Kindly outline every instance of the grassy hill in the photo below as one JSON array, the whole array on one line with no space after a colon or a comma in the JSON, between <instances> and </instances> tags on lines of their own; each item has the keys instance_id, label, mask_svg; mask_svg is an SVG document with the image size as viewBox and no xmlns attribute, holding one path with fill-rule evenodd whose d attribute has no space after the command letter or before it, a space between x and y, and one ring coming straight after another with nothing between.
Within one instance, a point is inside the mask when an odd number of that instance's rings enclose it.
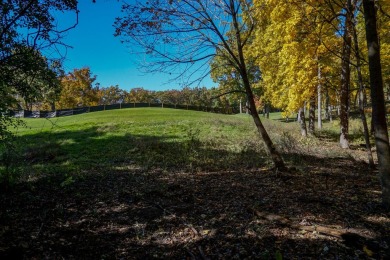
<instances>
[{"instance_id":1,"label":"grassy hill","mask_svg":"<svg viewBox=\"0 0 390 260\"><path fill-rule=\"evenodd\" d=\"M17 131L19 138L19 143L24 151L27 162L31 162L29 169L35 171L32 175L50 170L47 165L52 165L66 172L95 168L110 168L113 164L117 167L131 163L132 167L169 169L182 170L193 170L198 167L214 170L232 168L236 164L241 164L241 157L245 157L247 152L255 152L256 159L243 162L250 167L257 167L267 163L263 147L256 134L250 117L243 115L224 115L192 111L154 108L145 108L141 109L128 109L107 111L50 119L26 119L27 128L22 128Z\"/></svg>"},{"instance_id":2,"label":"grassy hill","mask_svg":"<svg viewBox=\"0 0 390 260\"><path fill-rule=\"evenodd\" d=\"M155 167L189 171L195 168L206 170L235 169L241 167L256 168L269 165L269 160L262 143L257 134L251 117L247 115L225 115L193 111L153 108L126 109L106 111L49 119L26 119L26 128L17 129L19 147L18 151L22 153L32 175L47 171L50 164L65 171L68 167L72 173L74 168L109 167L113 164L117 166L124 163L132 162L133 167ZM318 140L313 139L302 140L299 134L298 126L294 123L288 124L279 122L280 113L271 114L271 120L263 119L264 123L272 138L280 150L288 154L304 151L313 153L324 152L318 144ZM332 145L327 145L326 155L337 156L345 152ZM337 138L337 134L332 137L332 126L330 125L322 132L327 138Z\"/></svg>"},{"instance_id":3,"label":"grassy hill","mask_svg":"<svg viewBox=\"0 0 390 260\"><path fill-rule=\"evenodd\" d=\"M290 168L290 172L275 172L270 169L270 161L248 115L224 115L192 111L154 108L139 108L107 111L50 119L29 119L25 121L28 127L15 130L17 134L15 152L3 163L2 172L9 164L11 173L20 177L12 186L1 186L0 199L0 224L0 258L114 258L141 259L150 258L235 259L306 258L337 258L344 259L385 258L389 256L390 215L380 204L380 186L375 174L366 167L364 151L360 149L359 127L353 128L355 149L347 150L338 149L336 127L329 123L316 137L300 138L297 124L264 119L265 126ZM277 119L278 113L271 118Z\"/></svg>"}]
</instances>

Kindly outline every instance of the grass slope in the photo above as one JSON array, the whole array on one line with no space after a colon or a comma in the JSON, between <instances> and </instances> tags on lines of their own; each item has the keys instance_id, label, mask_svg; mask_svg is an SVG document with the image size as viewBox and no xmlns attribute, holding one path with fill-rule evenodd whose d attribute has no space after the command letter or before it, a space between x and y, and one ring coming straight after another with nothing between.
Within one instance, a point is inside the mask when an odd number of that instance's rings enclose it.
<instances>
[{"instance_id":1,"label":"grass slope","mask_svg":"<svg viewBox=\"0 0 390 260\"><path fill-rule=\"evenodd\" d=\"M364 152L358 149L346 151L339 148L331 125L314 137L304 139L300 138L297 124L264 119L265 126L290 167L296 170L286 173L269 171L270 161L248 115L223 115L192 111L152 108L107 111L53 119L26 119L27 128L17 130L17 153L7 161L13 174L18 173L21 178L5 191L3 186L0 195L0 217L0 259L76 258L173 259L268 259L272 258L301 259L344 259L385 258L390 256L390 213L380 206L380 185L374 173L369 171L364 159Z\"/></svg>"},{"instance_id":2,"label":"grass slope","mask_svg":"<svg viewBox=\"0 0 390 260\"><path fill-rule=\"evenodd\" d=\"M250 167L257 167L267 162L262 145L255 133L250 117L243 115L223 115L193 111L153 108L145 109L128 109L100 112L50 119L32 119L26 120L27 128L18 129L19 143L27 161L31 175L52 170L49 166L54 166L58 170L67 172L82 171L97 168L109 168L114 165L118 168L122 164L136 168L143 168L158 167L163 169L188 170L203 168L210 170L233 168L235 164L240 164L240 157L246 156L250 152L254 152L255 159L244 162Z\"/></svg>"}]
</instances>

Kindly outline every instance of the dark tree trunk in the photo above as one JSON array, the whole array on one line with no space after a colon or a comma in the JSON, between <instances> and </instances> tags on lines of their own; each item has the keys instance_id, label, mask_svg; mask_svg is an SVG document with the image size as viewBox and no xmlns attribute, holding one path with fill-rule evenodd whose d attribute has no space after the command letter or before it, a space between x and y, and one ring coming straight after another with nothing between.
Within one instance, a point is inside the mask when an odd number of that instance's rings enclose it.
<instances>
[{"instance_id":1,"label":"dark tree trunk","mask_svg":"<svg viewBox=\"0 0 390 260\"><path fill-rule=\"evenodd\" d=\"M303 108L300 108L298 114L298 121L300 125L301 133L302 136L306 137L307 135L307 130L305 117L304 110Z\"/></svg>"},{"instance_id":2,"label":"dark tree trunk","mask_svg":"<svg viewBox=\"0 0 390 260\"><path fill-rule=\"evenodd\" d=\"M374 122L373 118L372 118L370 126L370 132L371 136L374 136L375 134L375 129Z\"/></svg>"},{"instance_id":3,"label":"dark tree trunk","mask_svg":"<svg viewBox=\"0 0 390 260\"><path fill-rule=\"evenodd\" d=\"M309 132L310 134L314 134L315 128L315 112L316 106L315 101L315 97L314 95L310 98L309 109Z\"/></svg>"},{"instance_id":4,"label":"dark tree trunk","mask_svg":"<svg viewBox=\"0 0 390 260\"><path fill-rule=\"evenodd\" d=\"M330 103L330 99L327 87L326 89L325 96L325 119L331 121L331 114Z\"/></svg>"},{"instance_id":5,"label":"dark tree trunk","mask_svg":"<svg viewBox=\"0 0 390 260\"><path fill-rule=\"evenodd\" d=\"M277 168L281 170L285 170L285 165L283 160L281 156L274 145L262 123L256 110L257 109L252 109L251 114L251 115L254 121L258 131L267 147L276 168ZM252 95L252 99L250 99L250 101L251 107L255 107L255 104ZM254 94L250 93L249 92L249 96Z\"/></svg>"},{"instance_id":6,"label":"dark tree trunk","mask_svg":"<svg viewBox=\"0 0 390 260\"><path fill-rule=\"evenodd\" d=\"M275 168L281 170L285 170L286 168L285 164L280 154L277 150L260 119L259 115L256 109L253 92L250 83L247 70L241 39L241 29L238 22L238 17L237 13L232 15L233 21L233 25L235 30L238 55L238 60L239 70L245 91L247 95L250 110L251 114L258 131L262 138L266 146L274 164ZM234 1L230 0L231 11L235 12L235 8Z\"/></svg>"},{"instance_id":7,"label":"dark tree trunk","mask_svg":"<svg viewBox=\"0 0 390 260\"><path fill-rule=\"evenodd\" d=\"M350 65L351 43L351 38L352 12L352 5L351 0L347 0L346 9L344 29L342 54L341 75L340 101L340 144L342 148L349 148L349 139L348 135L349 129L349 99L350 77Z\"/></svg>"},{"instance_id":8,"label":"dark tree trunk","mask_svg":"<svg viewBox=\"0 0 390 260\"><path fill-rule=\"evenodd\" d=\"M318 119L317 121L318 125L318 129L322 129L322 107L321 109L322 101L322 85L321 81L322 77L321 68L319 64L318 65L318 78L317 95L318 111L317 116L318 114Z\"/></svg>"},{"instance_id":9,"label":"dark tree trunk","mask_svg":"<svg viewBox=\"0 0 390 260\"><path fill-rule=\"evenodd\" d=\"M365 139L367 156L370 168L375 168L372 152L369 135L369 131L366 116L364 110L364 102L365 104L364 96L364 92L363 77L361 71L361 59L359 49L358 37L357 36L356 27L354 27L353 30L353 37L355 50L357 75L358 77L358 83L359 87L358 94L359 111L360 113L364 131L364 135ZM355 7L356 9L356 4Z\"/></svg>"},{"instance_id":10,"label":"dark tree trunk","mask_svg":"<svg viewBox=\"0 0 390 260\"><path fill-rule=\"evenodd\" d=\"M385 206L390 207L390 148L387 124L386 121L386 115L383 84L381 63L380 56L380 48L377 29L376 26L377 18L376 20L375 0L363 0L364 13L366 29L366 37L368 49L370 79L372 106L372 116L375 132L375 141L379 166L379 173L382 186L382 201Z\"/></svg>"},{"instance_id":11,"label":"dark tree trunk","mask_svg":"<svg viewBox=\"0 0 390 260\"><path fill-rule=\"evenodd\" d=\"M267 102L266 107L266 118L269 119L270 107L270 106Z\"/></svg>"}]
</instances>

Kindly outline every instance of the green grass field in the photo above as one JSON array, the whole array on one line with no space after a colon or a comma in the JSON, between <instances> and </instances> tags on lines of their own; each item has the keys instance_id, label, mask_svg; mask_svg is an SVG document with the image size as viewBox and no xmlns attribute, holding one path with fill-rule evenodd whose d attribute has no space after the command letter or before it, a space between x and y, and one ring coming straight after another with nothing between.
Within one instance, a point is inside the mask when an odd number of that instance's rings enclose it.
<instances>
[{"instance_id":1,"label":"green grass field","mask_svg":"<svg viewBox=\"0 0 390 260\"><path fill-rule=\"evenodd\" d=\"M17 149L18 153L15 157L17 171L29 176L35 176L44 174L61 173L67 175L102 169L108 171L113 168L129 167L146 169L155 168L164 170L187 171L234 169L238 167L261 167L270 163L255 130L252 120L248 115L223 115L193 111L153 108L139 108L97 112L72 116L49 119L25 119L26 126L15 131L17 138ZM247 158L252 152L256 158Z\"/></svg>"},{"instance_id":2,"label":"green grass field","mask_svg":"<svg viewBox=\"0 0 390 260\"><path fill-rule=\"evenodd\" d=\"M260 140L250 116L244 114L238 115L225 115L193 111L153 108L138 108L97 112L50 119L25 119L26 126L15 130L17 137L17 154L13 157L16 162L17 171L23 175L34 176L53 173L75 174L88 171L126 167L146 169L157 168L164 170L185 171L213 171L230 169L255 168L269 166L270 162L261 140ZM287 155L305 152L322 152L319 139L312 138L302 139L299 135L299 125L295 122L285 123L280 117L280 113L272 113L269 119L262 118L265 125L276 145L285 154L286 159L297 159ZM329 140L335 132L333 139L337 139L337 134L334 130L335 124L327 123L323 132ZM335 148L326 152L337 154L341 152Z\"/></svg>"},{"instance_id":3,"label":"green grass field","mask_svg":"<svg viewBox=\"0 0 390 260\"><path fill-rule=\"evenodd\" d=\"M245 114L235 115L226 115L194 111L154 108L125 109L97 112L50 119L24 119L26 126L15 130L16 137L16 149L6 160L13 172L14 176L23 177L28 179L46 175L59 174L65 178L80 176L84 173L93 172L109 172L114 169L158 169L162 171L191 172L247 169L258 169L272 165L265 148L257 133L251 117ZM337 121L324 124L324 129L317 134L317 138L302 138L299 134L299 125L291 119L287 124L280 113L271 113L270 119L261 117L272 139L288 164L300 164L300 154L315 154L322 157L331 156L350 156L348 152L341 150L337 147L338 131ZM352 122L351 135L353 141L358 143L363 140L360 124Z\"/></svg>"}]
</instances>

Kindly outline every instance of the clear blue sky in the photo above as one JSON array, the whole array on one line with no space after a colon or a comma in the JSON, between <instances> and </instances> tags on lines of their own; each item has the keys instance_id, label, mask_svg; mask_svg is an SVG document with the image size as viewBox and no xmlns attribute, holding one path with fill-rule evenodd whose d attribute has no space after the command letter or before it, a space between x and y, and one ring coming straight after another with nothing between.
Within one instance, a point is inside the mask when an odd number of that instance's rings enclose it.
<instances>
[{"instance_id":1,"label":"clear blue sky","mask_svg":"<svg viewBox=\"0 0 390 260\"><path fill-rule=\"evenodd\" d=\"M111 85L116 85L125 90L137 87L142 87L149 90L176 89L182 88L180 82L172 82L168 84L169 79L169 75L163 74L145 75L137 69L137 63L140 58L138 55L132 55L125 45L120 43L120 39L113 36L114 32L113 24L116 17L121 16L121 3L116 0L97 0L95 4L90 0L79 0L79 22L76 28L69 31L63 41L74 48L68 48L64 65L66 73L74 69L89 66L93 74L97 75L97 80L102 86L107 87ZM65 27L71 25L75 22L75 15L70 13L57 16L60 27ZM209 87L216 85L208 78L199 85Z\"/></svg>"}]
</instances>

